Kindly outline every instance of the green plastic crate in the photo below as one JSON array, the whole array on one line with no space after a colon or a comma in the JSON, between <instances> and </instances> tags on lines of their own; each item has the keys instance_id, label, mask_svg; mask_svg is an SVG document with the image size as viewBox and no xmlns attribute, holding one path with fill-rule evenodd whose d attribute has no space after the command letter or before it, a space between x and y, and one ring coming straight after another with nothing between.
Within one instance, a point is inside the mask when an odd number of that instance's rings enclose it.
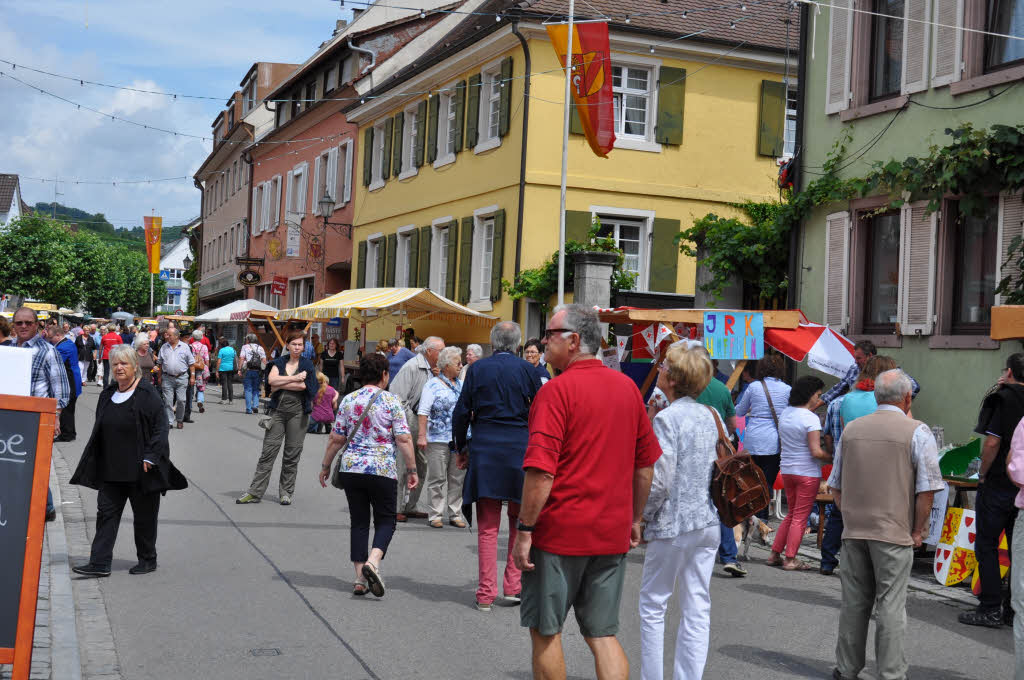
<instances>
[{"instance_id":1,"label":"green plastic crate","mask_svg":"<svg viewBox=\"0 0 1024 680\"><path fill-rule=\"evenodd\" d=\"M965 445L949 450L939 459L939 463L941 471L944 476L961 476L965 474L969 465L975 458L979 458L981 454L981 439L975 438Z\"/></svg>"}]
</instances>

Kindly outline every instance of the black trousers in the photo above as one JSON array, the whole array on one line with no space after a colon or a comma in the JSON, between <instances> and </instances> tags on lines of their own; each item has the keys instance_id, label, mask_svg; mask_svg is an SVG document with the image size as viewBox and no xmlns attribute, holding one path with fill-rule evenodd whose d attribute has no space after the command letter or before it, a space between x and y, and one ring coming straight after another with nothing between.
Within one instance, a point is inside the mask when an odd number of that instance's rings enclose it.
<instances>
[{"instance_id":1,"label":"black trousers","mask_svg":"<svg viewBox=\"0 0 1024 680\"><path fill-rule=\"evenodd\" d=\"M70 386L71 390L71 395L67 404L62 410L59 418L60 436L66 438L76 438L75 417L75 411L77 399L73 382Z\"/></svg>"},{"instance_id":2,"label":"black trousers","mask_svg":"<svg viewBox=\"0 0 1024 680\"><path fill-rule=\"evenodd\" d=\"M103 366L103 387L106 388L109 384L112 378L110 371L109 359L102 360Z\"/></svg>"},{"instance_id":3,"label":"black trousers","mask_svg":"<svg viewBox=\"0 0 1024 680\"><path fill-rule=\"evenodd\" d=\"M368 544L371 512L374 526L373 548L379 548L385 555L396 528L397 490L396 480L384 476L356 473L341 473L342 485L348 501L351 521L350 558L352 562L366 562L369 554Z\"/></svg>"},{"instance_id":4,"label":"black trousers","mask_svg":"<svg viewBox=\"0 0 1024 680\"><path fill-rule=\"evenodd\" d=\"M89 360L88 365L86 379L89 382L93 382L95 379L97 371L97 362L94 360Z\"/></svg>"},{"instance_id":5,"label":"black trousers","mask_svg":"<svg viewBox=\"0 0 1024 680\"><path fill-rule=\"evenodd\" d=\"M979 600L980 608L990 610L997 609L1003 604L1009 606L1009 592L1004 599L1002 594L998 550L999 536L1005 529L1008 545L1012 554L1012 536L1017 515L1017 508L1013 504L1017 491L998 487L990 488L984 484L978 487L975 508L977 523L977 533L975 543L975 553L977 558L981 590Z\"/></svg>"},{"instance_id":6,"label":"black trousers","mask_svg":"<svg viewBox=\"0 0 1024 680\"><path fill-rule=\"evenodd\" d=\"M233 375L234 371L219 371L221 383L221 400L233 401Z\"/></svg>"},{"instance_id":7,"label":"black trousers","mask_svg":"<svg viewBox=\"0 0 1024 680\"><path fill-rule=\"evenodd\" d=\"M781 458L780 454L772 455L751 455L751 459L759 466L766 478L768 487L769 497L771 497L773 486L780 470ZM766 508L757 513L757 517L763 520L769 520L769 510Z\"/></svg>"},{"instance_id":8,"label":"black trousers","mask_svg":"<svg viewBox=\"0 0 1024 680\"><path fill-rule=\"evenodd\" d=\"M134 537L139 561L156 561L157 523L161 493L142 493L138 483L102 482L100 486L97 501L97 511L96 530L92 546L90 562L95 565L109 568L121 518L126 501L130 502L134 516Z\"/></svg>"},{"instance_id":9,"label":"black trousers","mask_svg":"<svg viewBox=\"0 0 1024 680\"><path fill-rule=\"evenodd\" d=\"M184 415L184 420L189 420L192 412L193 394L196 389L196 385L190 385L186 391L186 401Z\"/></svg>"}]
</instances>

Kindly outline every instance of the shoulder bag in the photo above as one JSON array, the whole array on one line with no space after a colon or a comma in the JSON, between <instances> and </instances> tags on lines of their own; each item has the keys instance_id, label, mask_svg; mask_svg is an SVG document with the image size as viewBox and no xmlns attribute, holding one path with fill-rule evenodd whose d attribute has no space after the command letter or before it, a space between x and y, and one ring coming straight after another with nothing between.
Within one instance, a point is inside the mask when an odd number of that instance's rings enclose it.
<instances>
[{"instance_id":1,"label":"shoulder bag","mask_svg":"<svg viewBox=\"0 0 1024 680\"><path fill-rule=\"evenodd\" d=\"M343 489L340 476L341 472L340 467L342 458L350 443L353 437L358 431L366 420L374 403L381 395L385 390L379 389L377 393L370 399L361 417L353 428L348 433L346 437L346 441L336 455L332 468L330 479L331 485L339 489Z\"/></svg>"},{"instance_id":2,"label":"shoulder bag","mask_svg":"<svg viewBox=\"0 0 1024 680\"><path fill-rule=\"evenodd\" d=\"M777 445L778 447L777 454L781 454L781 433L779 427L779 422L776 411L774 407L772 399L764 378L760 379L771 414L776 428L777 438Z\"/></svg>"},{"instance_id":3,"label":"shoulder bag","mask_svg":"<svg viewBox=\"0 0 1024 680\"><path fill-rule=\"evenodd\" d=\"M768 506L769 496L766 479L762 471L747 453L737 453L727 437L718 414L712 407L708 406L719 430L716 445L717 458L713 466L710 488L710 496L718 512L720 520L726 527L733 527Z\"/></svg>"}]
</instances>

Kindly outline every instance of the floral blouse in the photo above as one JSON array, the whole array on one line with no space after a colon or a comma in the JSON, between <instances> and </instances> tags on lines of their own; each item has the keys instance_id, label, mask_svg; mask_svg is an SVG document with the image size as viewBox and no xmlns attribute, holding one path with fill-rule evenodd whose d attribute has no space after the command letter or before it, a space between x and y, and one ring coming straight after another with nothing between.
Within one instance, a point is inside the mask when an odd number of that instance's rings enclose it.
<instances>
[{"instance_id":1,"label":"floral blouse","mask_svg":"<svg viewBox=\"0 0 1024 680\"><path fill-rule=\"evenodd\" d=\"M358 431L352 437L343 455L340 467L341 471L382 476L397 480L396 449L395 436L411 434L403 407L397 396L386 391L377 398ZM362 419L366 406L380 389L374 386L365 386L357 391L349 394L342 400L333 427L334 433L347 437Z\"/></svg>"},{"instance_id":2,"label":"floral blouse","mask_svg":"<svg viewBox=\"0 0 1024 680\"><path fill-rule=\"evenodd\" d=\"M418 407L417 415L427 416L427 427L426 438L429 443L448 443L452 438L452 414L462 389L462 381L457 378L453 381L441 375L432 378L424 385Z\"/></svg>"}]
</instances>

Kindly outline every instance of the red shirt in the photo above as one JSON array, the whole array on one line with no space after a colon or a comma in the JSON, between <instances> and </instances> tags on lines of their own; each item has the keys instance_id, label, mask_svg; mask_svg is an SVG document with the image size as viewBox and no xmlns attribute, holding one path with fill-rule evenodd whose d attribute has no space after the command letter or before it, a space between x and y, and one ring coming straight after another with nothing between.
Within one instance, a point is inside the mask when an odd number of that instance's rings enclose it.
<instances>
[{"instance_id":1,"label":"red shirt","mask_svg":"<svg viewBox=\"0 0 1024 680\"><path fill-rule=\"evenodd\" d=\"M118 345L123 344L120 335L116 333L108 333L102 336L101 341L102 353L101 360L108 360L110 349Z\"/></svg>"},{"instance_id":2,"label":"red shirt","mask_svg":"<svg viewBox=\"0 0 1024 680\"><path fill-rule=\"evenodd\" d=\"M213 349L212 345L209 339L204 334L202 338L198 341L206 346L207 350L212 353Z\"/></svg>"},{"instance_id":3,"label":"red shirt","mask_svg":"<svg viewBox=\"0 0 1024 680\"><path fill-rule=\"evenodd\" d=\"M662 453L647 416L641 395L634 382L623 374L605 367L599 359L577 361L539 391L531 408L529 420L529 441L523 464L524 469L533 468L555 475L551 493L537 521L532 544L547 552L563 555L607 555L622 554L628 551L633 512L632 482L635 469L652 466Z\"/></svg>"}]
</instances>

